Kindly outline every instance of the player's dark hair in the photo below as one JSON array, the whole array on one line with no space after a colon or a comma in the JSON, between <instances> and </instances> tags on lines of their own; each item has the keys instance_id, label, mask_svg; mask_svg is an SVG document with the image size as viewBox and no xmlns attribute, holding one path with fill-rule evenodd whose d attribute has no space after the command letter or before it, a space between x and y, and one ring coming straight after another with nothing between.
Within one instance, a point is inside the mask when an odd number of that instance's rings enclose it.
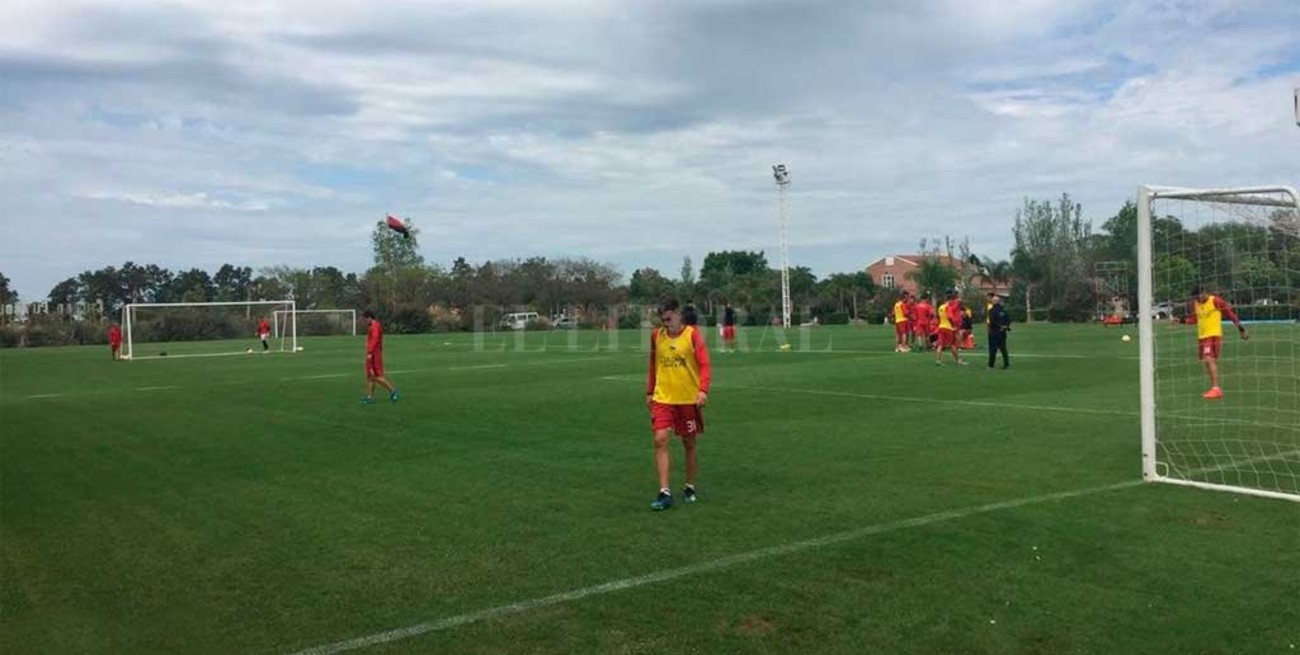
<instances>
[{"instance_id":1,"label":"player's dark hair","mask_svg":"<svg viewBox=\"0 0 1300 655\"><path fill-rule=\"evenodd\" d=\"M1200 285L1195 285L1191 291L1191 296L1200 296L1203 292L1203 287Z\"/></svg>"},{"instance_id":2,"label":"player's dark hair","mask_svg":"<svg viewBox=\"0 0 1300 655\"><path fill-rule=\"evenodd\" d=\"M365 309L362 314L363 318L375 319L375 315L374 311L370 309Z\"/></svg>"},{"instance_id":3,"label":"player's dark hair","mask_svg":"<svg viewBox=\"0 0 1300 655\"><path fill-rule=\"evenodd\" d=\"M661 300L659 308L659 313L662 314L665 312L674 311L680 311L680 305L677 299L665 297Z\"/></svg>"},{"instance_id":4,"label":"player's dark hair","mask_svg":"<svg viewBox=\"0 0 1300 655\"><path fill-rule=\"evenodd\" d=\"M697 308L692 304L687 304L683 309L682 313L683 315L683 325L698 325L698 315Z\"/></svg>"}]
</instances>

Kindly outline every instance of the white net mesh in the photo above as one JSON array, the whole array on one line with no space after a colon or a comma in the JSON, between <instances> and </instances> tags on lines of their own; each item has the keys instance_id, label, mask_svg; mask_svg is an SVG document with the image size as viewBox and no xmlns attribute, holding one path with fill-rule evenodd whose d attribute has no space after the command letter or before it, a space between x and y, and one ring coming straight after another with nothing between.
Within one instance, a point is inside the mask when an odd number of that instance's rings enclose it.
<instances>
[{"instance_id":1,"label":"white net mesh","mask_svg":"<svg viewBox=\"0 0 1300 655\"><path fill-rule=\"evenodd\" d=\"M1233 193L1183 198L1155 198L1151 204L1155 374L1156 474L1167 479L1300 496L1300 278L1300 215L1289 193ZM1239 315L1250 338L1243 340L1225 311L1222 322L1211 324L1203 316L1199 327L1191 295L1195 288L1226 301ZM1222 332L1221 353L1215 361L1222 398L1204 398L1211 390L1207 348L1213 343L1200 337L1216 331Z\"/></svg>"},{"instance_id":2,"label":"white net mesh","mask_svg":"<svg viewBox=\"0 0 1300 655\"><path fill-rule=\"evenodd\" d=\"M295 311L287 310L278 310L273 313L273 334L280 335L295 328L299 337L312 336L355 336L357 332L357 318L355 310L347 309L305 310L300 309Z\"/></svg>"}]
</instances>

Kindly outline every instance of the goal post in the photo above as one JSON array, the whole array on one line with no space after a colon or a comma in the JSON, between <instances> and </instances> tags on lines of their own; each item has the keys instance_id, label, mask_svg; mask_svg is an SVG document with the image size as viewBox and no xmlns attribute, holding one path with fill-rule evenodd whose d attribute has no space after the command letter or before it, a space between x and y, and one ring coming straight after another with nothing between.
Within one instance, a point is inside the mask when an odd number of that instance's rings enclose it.
<instances>
[{"instance_id":1,"label":"goal post","mask_svg":"<svg viewBox=\"0 0 1300 655\"><path fill-rule=\"evenodd\" d=\"M168 356L193 357L230 355L261 351L260 346L255 350L258 323L279 311L289 312L283 331L267 342L275 352L294 352L298 349L296 320L293 313L294 300L275 301L187 302L165 303L129 303L122 308L122 321L125 345L124 352L128 360L145 359ZM138 346L157 344L164 349L155 354L145 354Z\"/></svg>"},{"instance_id":2,"label":"goal post","mask_svg":"<svg viewBox=\"0 0 1300 655\"><path fill-rule=\"evenodd\" d=\"M357 335L356 311L352 309L279 309L272 313L273 334L278 337L290 328L289 324L290 316L294 320L297 333L304 336L315 335L343 334L353 336Z\"/></svg>"},{"instance_id":3,"label":"goal post","mask_svg":"<svg viewBox=\"0 0 1300 655\"><path fill-rule=\"evenodd\" d=\"M1300 322L1300 195L1293 187L1261 187L1202 189L1141 186L1137 195L1137 233L1140 395L1143 480L1300 501ZM1238 313L1249 338L1239 338L1225 314L1217 325L1206 322L1218 302L1201 302L1199 322L1191 293L1196 288L1225 302ZM1210 363L1211 359L1219 377L1222 398L1208 397ZM1222 331L1221 346L1214 346L1213 332Z\"/></svg>"}]
</instances>

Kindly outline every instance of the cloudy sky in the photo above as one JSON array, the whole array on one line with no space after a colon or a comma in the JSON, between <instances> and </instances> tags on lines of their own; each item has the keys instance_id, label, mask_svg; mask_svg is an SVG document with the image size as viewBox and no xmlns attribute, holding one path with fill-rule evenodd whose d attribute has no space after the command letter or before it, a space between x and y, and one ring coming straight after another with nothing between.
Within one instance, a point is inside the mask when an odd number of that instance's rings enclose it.
<instances>
[{"instance_id":1,"label":"cloudy sky","mask_svg":"<svg viewBox=\"0 0 1300 655\"><path fill-rule=\"evenodd\" d=\"M1096 225L1114 213L1141 183L1204 185L1300 183L1300 133L1292 106L1292 88L1300 85L1300 3L1295 0L1112 1L1098 0L652 1L474 0L437 2L181 0L172 2L7 0L0 5L0 268L26 300L40 299L60 280L84 270L131 260L177 268L241 265L332 265L358 273L369 265L368 231L386 211L415 219L427 260L447 266L453 258L585 255L617 264L626 273L649 264L676 276L683 256L736 248L777 250L771 163L790 166L791 259L822 274L859 268L881 254L915 251L922 236L969 236L978 253L1006 257L1014 213L1024 198L1073 194Z\"/></svg>"}]
</instances>

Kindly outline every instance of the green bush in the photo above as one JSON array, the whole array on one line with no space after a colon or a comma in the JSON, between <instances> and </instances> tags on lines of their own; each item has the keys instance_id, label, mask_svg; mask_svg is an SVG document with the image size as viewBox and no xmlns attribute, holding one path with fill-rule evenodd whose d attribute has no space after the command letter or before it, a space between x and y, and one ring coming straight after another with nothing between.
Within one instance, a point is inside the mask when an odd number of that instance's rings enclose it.
<instances>
[{"instance_id":1,"label":"green bush","mask_svg":"<svg viewBox=\"0 0 1300 655\"><path fill-rule=\"evenodd\" d=\"M398 304L395 310L391 311L386 320L381 317L386 332L394 334L416 334L432 332L432 321L425 306L415 303Z\"/></svg>"}]
</instances>

